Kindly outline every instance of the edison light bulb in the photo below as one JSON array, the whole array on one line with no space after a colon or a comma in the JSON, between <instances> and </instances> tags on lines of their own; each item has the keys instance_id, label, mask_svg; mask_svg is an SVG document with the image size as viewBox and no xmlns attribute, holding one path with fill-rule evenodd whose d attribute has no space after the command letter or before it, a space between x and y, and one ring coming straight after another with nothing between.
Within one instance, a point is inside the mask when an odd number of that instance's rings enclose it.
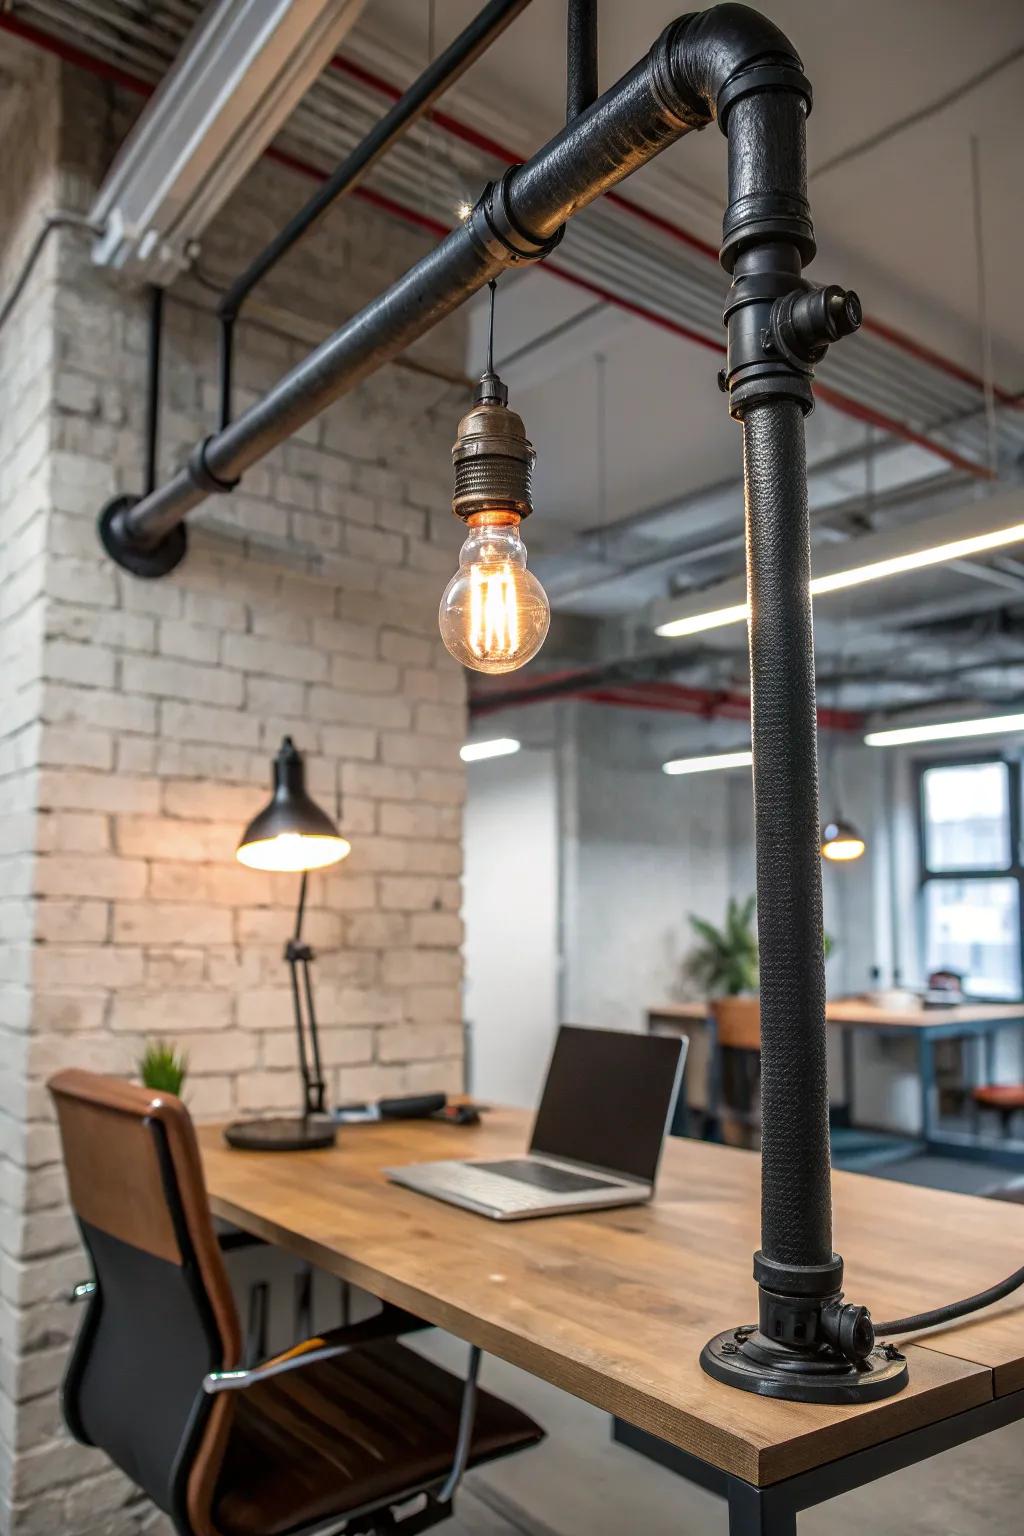
<instances>
[{"instance_id":1,"label":"edison light bulb","mask_svg":"<svg viewBox=\"0 0 1024 1536\"><path fill-rule=\"evenodd\" d=\"M526 550L519 533L520 515L509 511L481 511L467 518L468 536L461 549L459 569L446 588L439 609L440 632L449 653L466 667L488 673L505 673L523 666L538 652L549 630L550 606L540 582L526 569Z\"/></svg>"}]
</instances>

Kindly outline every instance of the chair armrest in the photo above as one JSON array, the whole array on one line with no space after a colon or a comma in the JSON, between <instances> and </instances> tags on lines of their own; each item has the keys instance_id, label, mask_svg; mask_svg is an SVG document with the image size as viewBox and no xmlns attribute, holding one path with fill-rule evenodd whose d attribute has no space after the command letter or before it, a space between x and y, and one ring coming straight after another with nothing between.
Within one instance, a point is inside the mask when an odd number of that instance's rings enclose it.
<instances>
[{"instance_id":1,"label":"chair armrest","mask_svg":"<svg viewBox=\"0 0 1024 1536\"><path fill-rule=\"evenodd\" d=\"M379 1313L361 1322L333 1329L320 1336L314 1336L251 1368L212 1372L204 1378L203 1389L209 1396L229 1391L244 1390L277 1376L334 1358L375 1339L390 1338L426 1328L429 1324L398 1307L385 1305Z\"/></svg>"}]
</instances>

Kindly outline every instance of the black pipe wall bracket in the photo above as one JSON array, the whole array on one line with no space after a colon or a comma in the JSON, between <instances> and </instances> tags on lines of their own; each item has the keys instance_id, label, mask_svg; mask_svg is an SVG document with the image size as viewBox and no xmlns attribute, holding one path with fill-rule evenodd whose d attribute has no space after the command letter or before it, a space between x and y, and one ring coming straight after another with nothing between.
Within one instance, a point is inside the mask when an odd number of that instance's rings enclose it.
<instances>
[{"instance_id":1,"label":"black pipe wall bracket","mask_svg":"<svg viewBox=\"0 0 1024 1536\"><path fill-rule=\"evenodd\" d=\"M808 283L801 273L816 251L806 191L805 128L812 92L794 48L774 24L744 5L724 4L674 21L640 62L531 158L486 189L470 218L235 421L211 437L169 483L137 503L105 512L105 544L122 563L166 549L170 564L183 520L217 482L225 489L267 452L425 333L505 268L547 256L568 219L682 136L717 120L728 141L728 195L720 260L733 279L725 310L729 354L718 380L743 431L750 620L751 702L761 978L762 1130L761 1247L753 1259L760 1304L757 1324L731 1328L710 1341L700 1357L705 1370L723 1382L764 1395L829 1402L859 1402L897 1392L907 1381L906 1359L891 1348L876 1349L869 1313L842 1300L843 1266L832 1239L816 731L804 416L813 407L812 373L829 345L855 330L861 318L856 294Z\"/></svg>"}]
</instances>

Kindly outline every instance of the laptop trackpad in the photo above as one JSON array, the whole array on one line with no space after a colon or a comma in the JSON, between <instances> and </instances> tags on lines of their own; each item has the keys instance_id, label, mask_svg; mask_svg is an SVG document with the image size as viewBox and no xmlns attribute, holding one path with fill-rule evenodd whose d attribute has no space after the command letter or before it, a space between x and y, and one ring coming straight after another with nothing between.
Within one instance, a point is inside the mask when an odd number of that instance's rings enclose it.
<instances>
[{"instance_id":1,"label":"laptop trackpad","mask_svg":"<svg viewBox=\"0 0 1024 1536\"><path fill-rule=\"evenodd\" d=\"M500 1175L552 1193L577 1193L592 1190L620 1188L619 1184L584 1175L565 1169L555 1167L530 1159L511 1159L493 1162L474 1162L471 1166L479 1170Z\"/></svg>"}]
</instances>

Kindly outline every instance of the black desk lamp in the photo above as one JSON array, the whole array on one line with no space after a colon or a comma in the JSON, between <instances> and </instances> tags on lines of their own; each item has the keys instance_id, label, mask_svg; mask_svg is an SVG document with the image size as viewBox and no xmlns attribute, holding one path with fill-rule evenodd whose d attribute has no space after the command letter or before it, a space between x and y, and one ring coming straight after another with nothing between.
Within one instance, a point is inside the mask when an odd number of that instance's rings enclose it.
<instances>
[{"instance_id":1,"label":"black desk lamp","mask_svg":"<svg viewBox=\"0 0 1024 1536\"><path fill-rule=\"evenodd\" d=\"M224 1132L230 1146L257 1151L292 1151L333 1146L337 1132L325 1113L324 1085L310 971L313 951L301 938L308 871L327 867L347 857L352 848L333 822L310 797L305 789L303 759L290 737L285 737L273 765L273 794L269 803L248 825L236 851L237 860L249 867L274 872L302 872L294 934L283 951L290 968L299 1062L303 1086L303 1109L300 1117L279 1117L233 1123Z\"/></svg>"}]
</instances>

